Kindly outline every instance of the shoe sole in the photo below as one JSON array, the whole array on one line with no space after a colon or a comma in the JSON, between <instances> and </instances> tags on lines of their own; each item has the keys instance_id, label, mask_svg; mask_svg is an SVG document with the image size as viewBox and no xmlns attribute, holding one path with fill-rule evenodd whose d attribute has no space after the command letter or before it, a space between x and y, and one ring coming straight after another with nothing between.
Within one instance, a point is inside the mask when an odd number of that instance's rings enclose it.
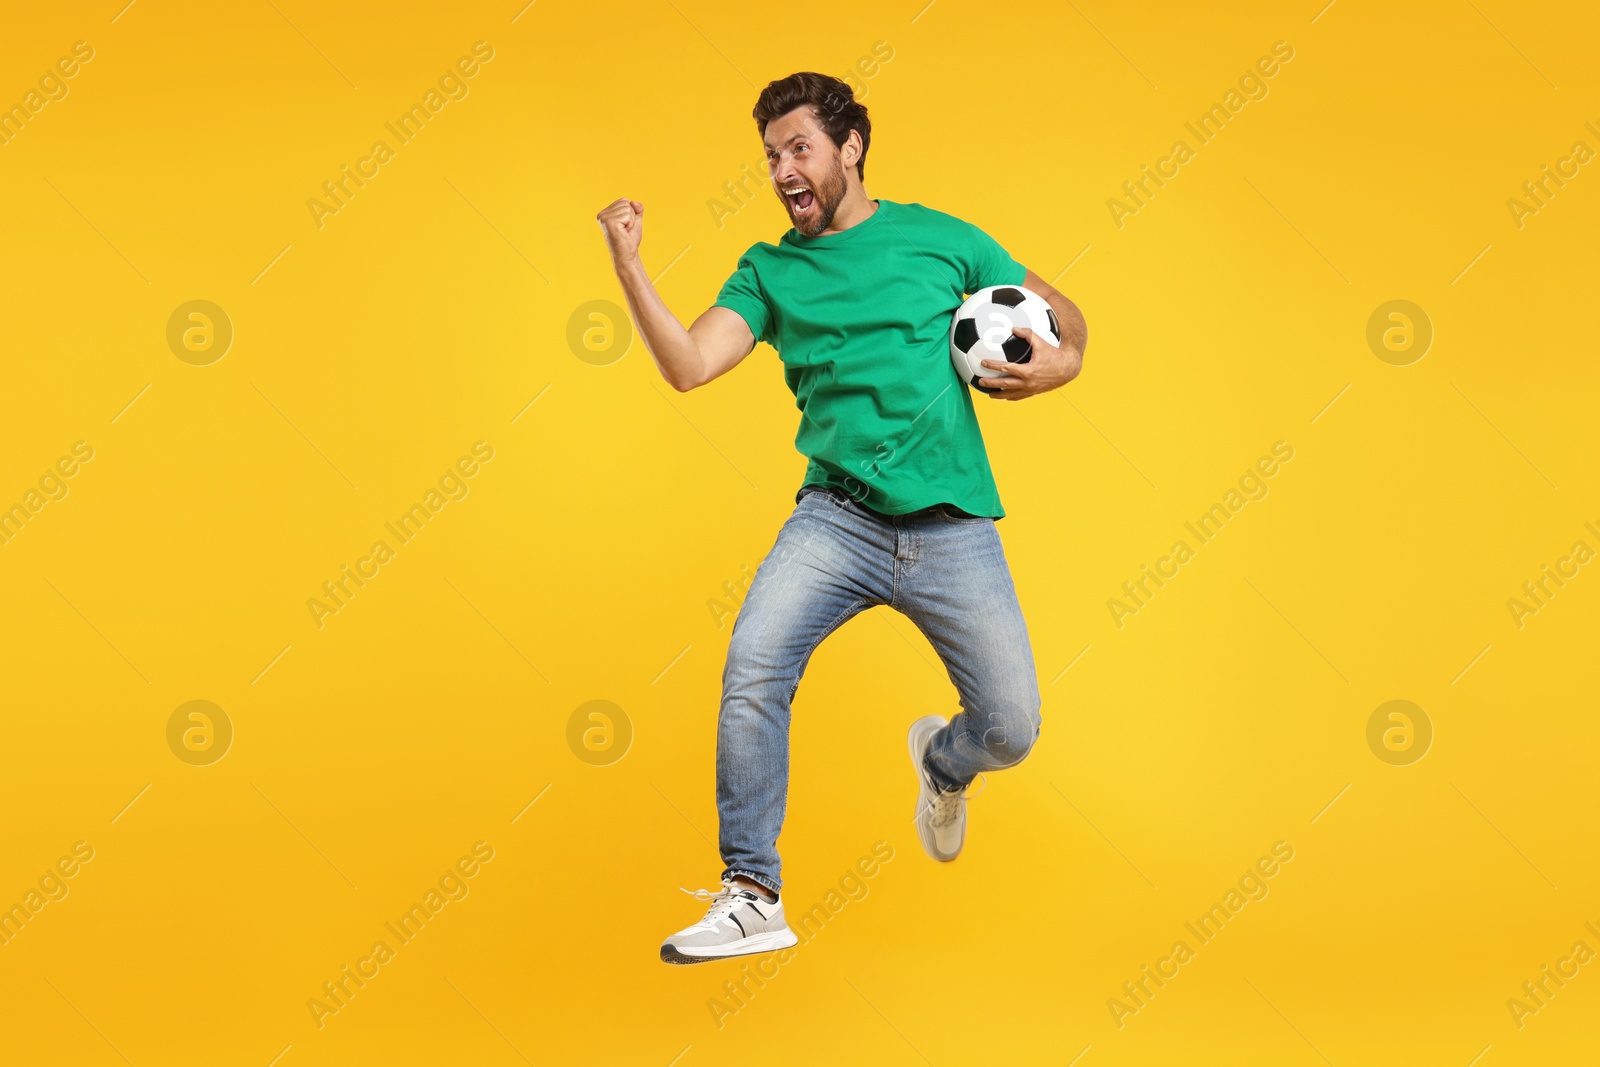
<instances>
[{"instance_id":1,"label":"shoe sole","mask_svg":"<svg viewBox=\"0 0 1600 1067\"><path fill-rule=\"evenodd\" d=\"M708 946L702 949L689 948L679 949L669 942L661 945L660 956L664 963L680 965L703 963L721 959L778 950L795 946L799 940L790 928L779 931L770 931L750 936L724 945Z\"/></svg>"},{"instance_id":2,"label":"shoe sole","mask_svg":"<svg viewBox=\"0 0 1600 1067\"><path fill-rule=\"evenodd\" d=\"M937 862L946 863L954 861L960 854L960 848L954 853L942 856L929 841L923 838L922 812L927 803L923 795L924 783L924 773L918 746L918 733L915 722L908 734L908 748L919 785L919 791L916 813L918 836L926 854ZM936 716L929 716L928 718L939 720L941 729L948 721ZM937 731L929 729L928 735Z\"/></svg>"}]
</instances>

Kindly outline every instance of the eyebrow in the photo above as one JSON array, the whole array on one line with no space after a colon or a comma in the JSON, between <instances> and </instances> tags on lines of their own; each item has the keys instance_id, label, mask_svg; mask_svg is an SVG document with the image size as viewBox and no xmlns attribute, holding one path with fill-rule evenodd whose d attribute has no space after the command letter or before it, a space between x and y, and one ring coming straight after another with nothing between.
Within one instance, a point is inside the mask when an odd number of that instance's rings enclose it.
<instances>
[{"instance_id":1,"label":"eyebrow","mask_svg":"<svg viewBox=\"0 0 1600 1067\"><path fill-rule=\"evenodd\" d=\"M796 133L786 140L783 144L789 144L796 140L805 139L810 139L810 135L805 133ZM769 143L764 141L764 147L770 151L773 146Z\"/></svg>"}]
</instances>

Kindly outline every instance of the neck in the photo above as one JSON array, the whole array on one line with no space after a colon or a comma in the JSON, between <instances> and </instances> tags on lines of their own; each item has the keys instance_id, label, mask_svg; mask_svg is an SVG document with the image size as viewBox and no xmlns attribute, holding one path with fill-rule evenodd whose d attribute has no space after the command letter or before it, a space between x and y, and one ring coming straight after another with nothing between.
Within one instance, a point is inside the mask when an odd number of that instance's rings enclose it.
<instances>
[{"instance_id":1,"label":"neck","mask_svg":"<svg viewBox=\"0 0 1600 1067\"><path fill-rule=\"evenodd\" d=\"M846 194L829 227L816 236L821 236L841 232L864 221L878 209L878 205L866 196L864 189L857 180L850 180L848 185Z\"/></svg>"}]
</instances>

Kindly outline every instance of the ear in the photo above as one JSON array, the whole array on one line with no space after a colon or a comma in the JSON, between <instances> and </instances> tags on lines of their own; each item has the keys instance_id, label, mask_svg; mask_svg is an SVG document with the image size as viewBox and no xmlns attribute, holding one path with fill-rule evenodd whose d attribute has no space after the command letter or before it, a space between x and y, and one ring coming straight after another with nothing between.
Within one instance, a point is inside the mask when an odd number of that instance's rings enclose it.
<instances>
[{"instance_id":1,"label":"ear","mask_svg":"<svg viewBox=\"0 0 1600 1067\"><path fill-rule=\"evenodd\" d=\"M841 150L841 162L846 166L853 166L860 158L862 151L862 144L859 132L852 128L849 132L845 143Z\"/></svg>"}]
</instances>

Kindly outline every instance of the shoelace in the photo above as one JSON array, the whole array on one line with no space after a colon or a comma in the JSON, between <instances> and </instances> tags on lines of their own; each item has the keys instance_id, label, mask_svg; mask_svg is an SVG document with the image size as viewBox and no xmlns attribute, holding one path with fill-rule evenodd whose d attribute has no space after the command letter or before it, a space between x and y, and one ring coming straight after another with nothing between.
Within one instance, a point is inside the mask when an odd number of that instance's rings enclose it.
<instances>
[{"instance_id":1,"label":"shoelace","mask_svg":"<svg viewBox=\"0 0 1600 1067\"><path fill-rule=\"evenodd\" d=\"M964 788L945 791L937 789L930 805L930 825L936 828L946 826L954 820L961 808L959 801L971 800L980 794L986 787L987 778L980 773L982 784L977 792L967 796Z\"/></svg>"},{"instance_id":2,"label":"shoelace","mask_svg":"<svg viewBox=\"0 0 1600 1067\"><path fill-rule=\"evenodd\" d=\"M733 881L725 880L720 891L714 892L703 888L692 891L680 886L681 891L699 900L710 901L711 905L705 917L701 920L701 924L712 925L726 917L738 903L746 899L739 894L743 891Z\"/></svg>"}]
</instances>

